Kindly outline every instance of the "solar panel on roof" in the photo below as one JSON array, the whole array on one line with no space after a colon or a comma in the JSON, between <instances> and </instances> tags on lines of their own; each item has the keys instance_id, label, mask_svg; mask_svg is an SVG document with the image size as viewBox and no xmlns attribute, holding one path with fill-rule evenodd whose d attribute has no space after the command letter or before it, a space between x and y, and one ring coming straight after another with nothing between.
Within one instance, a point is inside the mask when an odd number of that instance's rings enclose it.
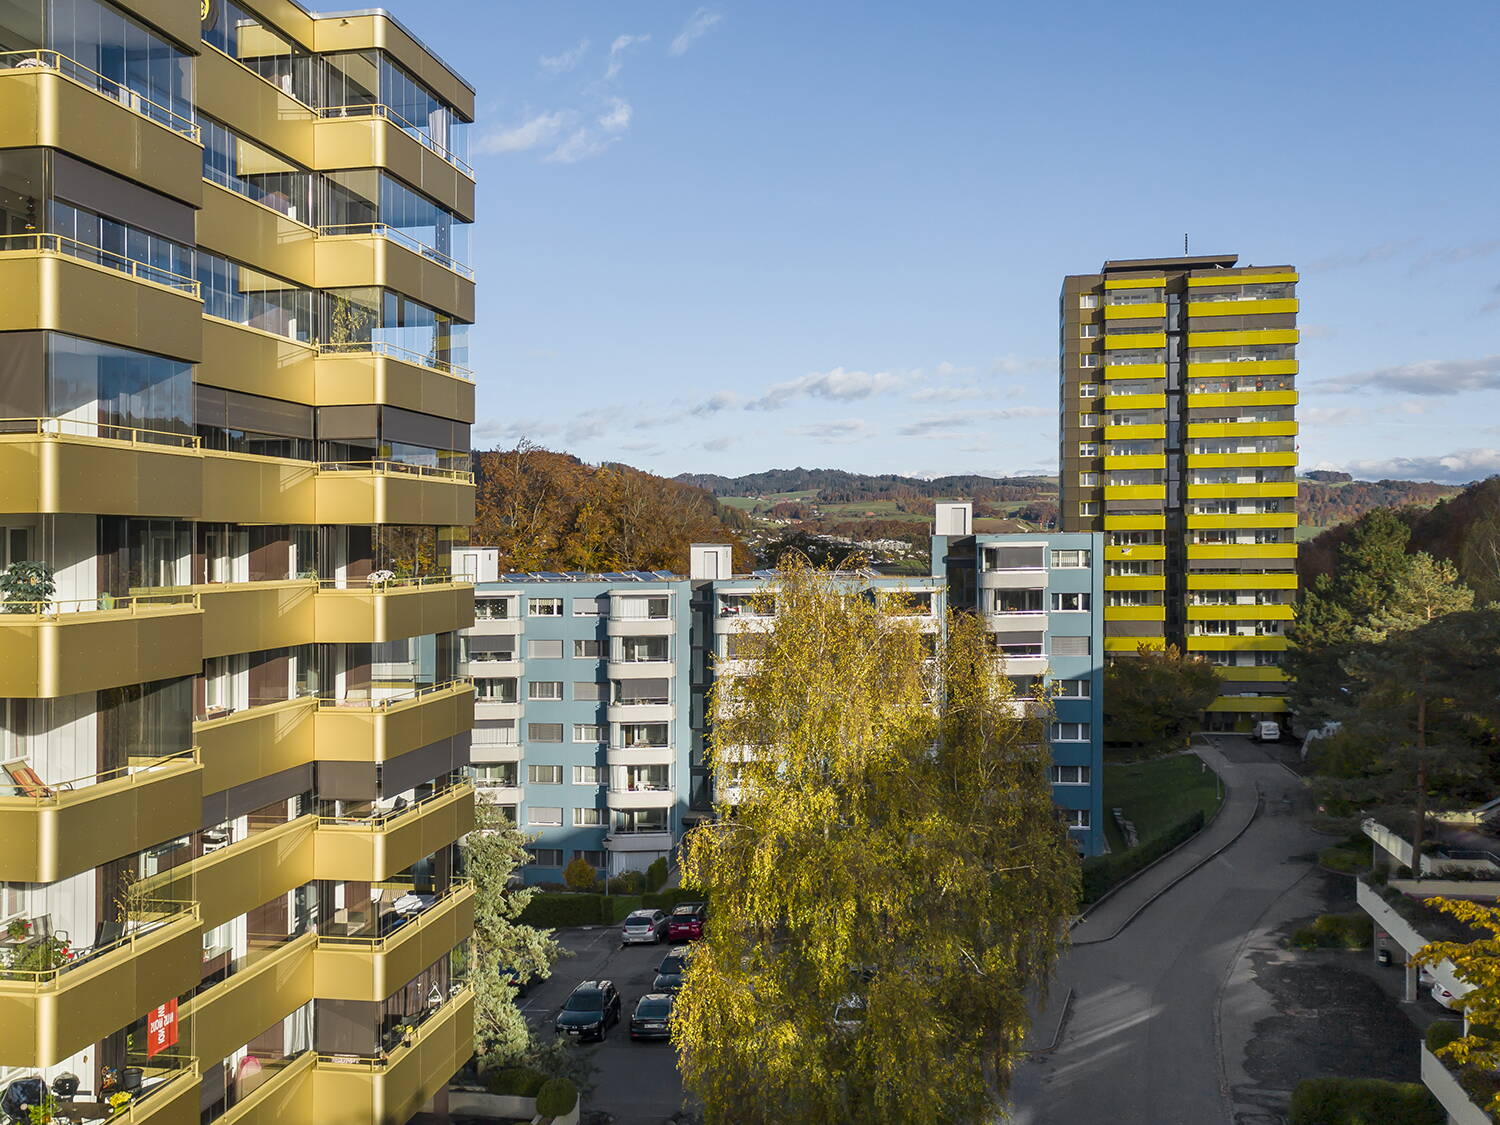
<instances>
[{"instance_id":1,"label":"solar panel on roof","mask_svg":"<svg viewBox=\"0 0 1500 1125\"><path fill-rule=\"evenodd\" d=\"M670 580L674 579L677 577L674 572L662 571L656 571L652 573L657 579Z\"/></svg>"},{"instance_id":2,"label":"solar panel on roof","mask_svg":"<svg viewBox=\"0 0 1500 1125\"><path fill-rule=\"evenodd\" d=\"M562 580L568 576L558 572L537 572L536 577L547 580Z\"/></svg>"}]
</instances>

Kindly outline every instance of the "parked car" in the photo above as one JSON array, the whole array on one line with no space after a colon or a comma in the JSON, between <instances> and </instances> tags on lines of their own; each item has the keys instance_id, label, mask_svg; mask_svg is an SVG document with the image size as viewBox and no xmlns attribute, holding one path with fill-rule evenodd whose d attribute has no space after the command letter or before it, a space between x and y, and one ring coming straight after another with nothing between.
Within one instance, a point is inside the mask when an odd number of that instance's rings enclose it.
<instances>
[{"instance_id":1,"label":"parked car","mask_svg":"<svg viewBox=\"0 0 1500 1125\"><path fill-rule=\"evenodd\" d=\"M660 992L652 992L641 997L631 1018L628 1034L632 1040L670 1039L670 1022L675 999L672 995Z\"/></svg>"},{"instance_id":2,"label":"parked car","mask_svg":"<svg viewBox=\"0 0 1500 1125\"><path fill-rule=\"evenodd\" d=\"M655 993L675 993L681 989L691 955L688 948L668 954L663 960L660 965L652 987Z\"/></svg>"},{"instance_id":3,"label":"parked car","mask_svg":"<svg viewBox=\"0 0 1500 1125\"><path fill-rule=\"evenodd\" d=\"M1253 741L1261 743L1279 742L1281 738L1281 732L1279 724L1274 721L1258 721L1253 725L1252 736Z\"/></svg>"},{"instance_id":4,"label":"parked car","mask_svg":"<svg viewBox=\"0 0 1500 1125\"><path fill-rule=\"evenodd\" d=\"M501 966L498 970L500 977L508 979L516 986L516 997L524 997L533 986L548 978L545 974L537 972L522 973L519 969L509 966Z\"/></svg>"},{"instance_id":5,"label":"parked car","mask_svg":"<svg viewBox=\"0 0 1500 1125\"><path fill-rule=\"evenodd\" d=\"M703 936L707 913L706 904L699 902L685 902L677 904L669 919L668 935L673 942L697 940Z\"/></svg>"},{"instance_id":6,"label":"parked car","mask_svg":"<svg viewBox=\"0 0 1500 1125\"><path fill-rule=\"evenodd\" d=\"M576 1036L582 1041L592 1039L603 1041L611 1025L618 1023L621 1017L621 997L610 980L588 980L577 985L555 1019L555 1033Z\"/></svg>"},{"instance_id":7,"label":"parked car","mask_svg":"<svg viewBox=\"0 0 1500 1125\"><path fill-rule=\"evenodd\" d=\"M660 909L644 909L632 912L625 920L622 929L622 942L626 944L647 943L658 943L666 939L668 921L666 916Z\"/></svg>"},{"instance_id":8,"label":"parked car","mask_svg":"<svg viewBox=\"0 0 1500 1125\"><path fill-rule=\"evenodd\" d=\"M1454 1009L1458 998L1437 980L1435 976L1424 968L1420 974L1420 983L1424 986L1430 986L1430 996L1445 1009Z\"/></svg>"}]
</instances>

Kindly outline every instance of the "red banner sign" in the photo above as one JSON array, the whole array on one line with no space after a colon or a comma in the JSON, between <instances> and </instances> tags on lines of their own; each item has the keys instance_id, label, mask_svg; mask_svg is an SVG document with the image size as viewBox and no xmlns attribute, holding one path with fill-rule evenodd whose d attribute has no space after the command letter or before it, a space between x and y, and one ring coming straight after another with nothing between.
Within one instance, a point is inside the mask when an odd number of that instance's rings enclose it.
<instances>
[{"instance_id":1,"label":"red banner sign","mask_svg":"<svg viewBox=\"0 0 1500 1125\"><path fill-rule=\"evenodd\" d=\"M147 1058L153 1057L166 1048L178 1043L178 1002L175 998L149 1012L147 1018Z\"/></svg>"}]
</instances>

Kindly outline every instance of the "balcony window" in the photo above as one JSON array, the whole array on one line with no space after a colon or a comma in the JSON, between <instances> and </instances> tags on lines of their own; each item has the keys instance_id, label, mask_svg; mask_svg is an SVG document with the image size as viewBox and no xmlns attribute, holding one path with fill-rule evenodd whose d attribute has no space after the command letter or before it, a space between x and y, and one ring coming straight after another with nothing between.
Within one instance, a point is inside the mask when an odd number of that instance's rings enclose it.
<instances>
[{"instance_id":1,"label":"balcony window","mask_svg":"<svg viewBox=\"0 0 1500 1125\"><path fill-rule=\"evenodd\" d=\"M1051 567L1055 569L1069 569L1086 568L1090 567L1091 551L1084 549L1065 549L1051 551Z\"/></svg>"},{"instance_id":2,"label":"balcony window","mask_svg":"<svg viewBox=\"0 0 1500 1125\"><path fill-rule=\"evenodd\" d=\"M404 131L466 169L468 154L468 127L455 111L407 71L381 51L368 50L325 55L320 97L326 116L353 116L374 111L378 105L384 107L384 115Z\"/></svg>"},{"instance_id":3,"label":"balcony window","mask_svg":"<svg viewBox=\"0 0 1500 1125\"><path fill-rule=\"evenodd\" d=\"M515 597L480 597L475 600L475 615L477 620L509 620L517 617Z\"/></svg>"},{"instance_id":4,"label":"balcony window","mask_svg":"<svg viewBox=\"0 0 1500 1125\"><path fill-rule=\"evenodd\" d=\"M1053 682L1054 698L1061 699L1086 700L1091 698L1091 681L1087 679L1062 679Z\"/></svg>"},{"instance_id":5,"label":"balcony window","mask_svg":"<svg viewBox=\"0 0 1500 1125\"><path fill-rule=\"evenodd\" d=\"M774 596L762 594L724 594L719 597L719 617L769 617L775 614L775 603Z\"/></svg>"},{"instance_id":6,"label":"balcony window","mask_svg":"<svg viewBox=\"0 0 1500 1125\"><path fill-rule=\"evenodd\" d=\"M1164 298L1164 291L1160 288L1134 288L1123 290L1111 291L1106 294L1106 304L1113 306L1163 303Z\"/></svg>"},{"instance_id":7,"label":"balcony window","mask_svg":"<svg viewBox=\"0 0 1500 1125\"><path fill-rule=\"evenodd\" d=\"M518 784L518 770L515 762L495 765L477 765L473 767L476 782L480 787L499 788L515 788Z\"/></svg>"},{"instance_id":8,"label":"balcony window","mask_svg":"<svg viewBox=\"0 0 1500 1125\"><path fill-rule=\"evenodd\" d=\"M619 724L619 736L618 745L622 748L667 748L670 744L670 723L643 723L633 724Z\"/></svg>"},{"instance_id":9,"label":"balcony window","mask_svg":"<svg viewBox=\"0 0 1500 1125\"><path fill-rule=\"evenodd\" d=\"M601 767L594 765L574 765L573 770L573 785L599 785L604 780L602 775L603 771Z\"/></svg>"},{"instance_id":10,"label":"balcony window","mask_svg":"<svg viewBox=\"0 0 1500 1125\"><path fill-rule=\"evenodd\" d=\"M512 676L508 678L484 679L475 681L476 702L511 704L518 702L517 687L518 680Z\"/></svg>"},{"instance_id":11,"label":"balcony window","mask_svg":"<svg viewBox=\"0 0 1500 1125\"><path fill-rule=\"evenodd\" d=\"M193 271L193 251L190 247L147 230L111 219L89 210L54 199L48 205L48 226L50 232L75 244L70 248L58 247L72 256L176 288L191 282ZM9 248L23 248L11 242L0 244Z\"/></svg>"},{"instance_id":12,"label":"balcony window","mask_svg":"<svg viewBox=\"0 0 1500 1125\"><path fill-rule=\"evenodd\" d=\"M995 637L995 649L999 654L1008 658L1030 658L1043 656L1044 633L1040 631L1009 631L992 635Z\"/></svg>"},{"instance_id":13,"label":"balcony window","mask_svg":"<svg viewBox=\"0 0 1500 1125\"><path fill-rule=\"evenodd\" d=\"M641 678L643 679L611 680L611 699L615 705L666 705L671 703L671 680L666 678Z\"/></svg>"},{"instance_id":14,"label":"balcony window","mask_svg":"<svg viewBox=\"0 0 1500 1125\"><path fill-rule=\"evenodd\" d=\"M322 201L318 218L320 232L328 235L365 233L387 228L401 244L446 266L469 266L469 224L463 222L446 209L377 169L327 172L322 178Z\"/></svg>"},{"instance_id":15,"label":"balcony window","mask_svg":"<svg viewBox=\"0 0 1500 1125\"><path fill-rule=\"evenodd\" d=\"M588 640L574 639L573 644L573 658L598 660L600 654L600 642L596 640Z\"/></svg>"},{"instance_id":16,"label":"balcony window","mask_svg":"<svg viewBox=\"0 0 1500 1125\"><path fill-rule=\"evenodd\" d=\"M263 78L286 94L308 105L315 104L319 68L317 59L294 41L232 0L217 0L206 8L208 16L200 30L204 41Z\"/></svg>"},{"instance_id":17,"label":"balcony window","mask_svg":"<svg viewBox=\"0 0 1500 1125\"><path fill-rule=\"evenodd\" d=\"M201 121L202 140L204 145L203 178L265 206L305 226L315 226L314 201L314 177L311 172L271 152L219 122L206 118Z\"/></svg>"},{"instance_id":18,"label":"balcony window","mask_svg":"<svg viewBox=\"0 0 1500 1125\"><path fill-rule=\"evenodd\" d=\"M516 720L476 720L472 736L472 746L513 746L519 743Z\"/></svg>"},{"instance_id":19,"label":"balcony window","mask_svg":"<svg viewBox=\"0 0 1500 1125\"><path fill-rule=\"evenodd\" d=\"M670 617L670 598L663 595L650 596L615 596L613 600L612 617L621 620L662 620Z\"/></svg>"},{"instance_id":20,"label":"balcony window","mask_svg":"<svg viewBox=\"0 0 1500 1125\"><path fill-rule=\"evenodd\" d=\"M1160 349L1141 349L1143 350L1117 351L1109 353L1106 357L1106 366L1145 365L1165 363L1165 353Z\"/></svg>"},{"instance_id":21,"label":"balcony window","mask_svg":"<svg viewBox=\"0 0 1500 1125\"><path fill-rule=\"evenodd\" d=\"M561 743L563 739L563 723L527 723L527 738L529 742L538 743Z\"/></svg>"},{"instance_id":22,"label":"balcony window","mask_svg":"<svg viewBox=\"0 0 1500 1125\"><path fill-rule=\"evenodd\" d=\"M1041 569L1045 567L1046 547L1039 545L987 547L985 551L985 569L991 571L999 571L1025 569Z\"/></svg>"},{"instance_id":23,"label":"balcony window","mask_svg":"<svg viewBox=\"0 0 1500 1125\"><path fill-rule=\"evenodd\" d=\"M672 659L669 644L670 638L662 636L650 637L614 637L614 660L625 663L640 662L665 662Z\"/></svg>"},{"instance_id":24,"label":"balcony window","mask_svg":"<svg viewBox=\"0 0 1500 1125\"><path fill-rule=\"evenodd\" d=\"M671 788L670 767L665 765L652 765L648 766L637 766L617 767L612 771L611 786L618 791L666 791Z\"/></svg>"},{"instance_id":25,"label":"balcony window","mask_svg":"<svg viewBox=\"0 0 1500 1125\"><path fill-rule=\"evenodd\" d=\"M641 809L639 810L615 810L612 822L612 832L621 835L652 833L664 833L669 831L668 809Z\"/></svg>"},{"instance_id":26,"label":"balcony window","mask_svg":"<svg viewBox=\"0 0 1500 1125\"><path fill-rule=\"evenodd\" d=\"M543 598L535 597L528 600L528 615L532 617L561 617L563 612L563 600L559 598Z\"/></svg>"},{"instance_id":27,"label":"balcony window","mask_svg":"<svg viewBox=\"0 0 1500 1125\"><path fill-rule=\"evenodd\" d=\"M447 367L465 368L468 358L468 326L401 294L377 286L326 291L321 332L325 349L336 352L373 351L441 370Z\"/></svg>"},{"instance_id":28,"label":"balcony window","mask_svg":"<svg viewBox=\"0 0 1500 1125\"><path fill-rule=\"evenodd\" d=\"M998 614L1039 614L1044 612L1044 600L1045 594L1042 589L1003 589L994 591L994 600L992 612Z\"/></svg>"},{"instance_id":29,"label":"balcony window","mask_svg":"<svg viewBox=\"0 0 1500 1125\"><path fill-rule=\"evenodd\" d=\"M199 284L205 314L306 343L316 335L314 328L315 292L200 249L194 256L193 274Z\"/></svg>"},{"instance_id":30,"label":"balcony window","mask_svg":"<svg viewBox=\"0 0 1500 1125\"><path fill-rule=\"evenodd\" d=\"M70 76L98 88L100 92L140 109L146 115L179 131L193 118L191 57L110 6L93 0L53 0L45 6L48 28L45 42L41 42L44 5L34 0L23 0L18 4L8 4L4 22L10 49L21 47L45 47L88 69L86 74L64 67ZM138 95L138 100L119 96L121 88Z\"/></svg>"}]
</instances>

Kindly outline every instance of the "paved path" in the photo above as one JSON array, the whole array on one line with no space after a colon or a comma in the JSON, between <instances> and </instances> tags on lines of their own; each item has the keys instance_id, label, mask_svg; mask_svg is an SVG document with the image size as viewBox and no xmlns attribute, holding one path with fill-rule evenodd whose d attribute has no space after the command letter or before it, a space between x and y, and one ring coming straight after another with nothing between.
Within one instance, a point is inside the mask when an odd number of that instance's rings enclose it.
<instances>
[{"instance_id":1,"label":"paved path","mask_svg":"<svg viewBox=\"0 0 1500 1125\"><path fill-rule=\"evenodd\" d=\"M1071 990L1073 999L1056 1049L1035 1054L1017 1072L1012 1092L1014 1120L1022 1125L1105 1120L1121 1125L1223 1125L1231 1121L1220 1057L1217 1008L1221 989L1244 941L1267 910L1309 870L1305 857L1326 842L1293 815L1295 804L1304 799L1299 780L1244 738L1214 735L1214 747L1202 752L1230 786L1226 806L1212 825L1178 852L1108 899L1074 930L1075 947L1065 958L1053 988L1054 1007ZM1038 1021L1043 1047L1056 1024L1055 1013Z\"/></svg>"}]
</instances>

